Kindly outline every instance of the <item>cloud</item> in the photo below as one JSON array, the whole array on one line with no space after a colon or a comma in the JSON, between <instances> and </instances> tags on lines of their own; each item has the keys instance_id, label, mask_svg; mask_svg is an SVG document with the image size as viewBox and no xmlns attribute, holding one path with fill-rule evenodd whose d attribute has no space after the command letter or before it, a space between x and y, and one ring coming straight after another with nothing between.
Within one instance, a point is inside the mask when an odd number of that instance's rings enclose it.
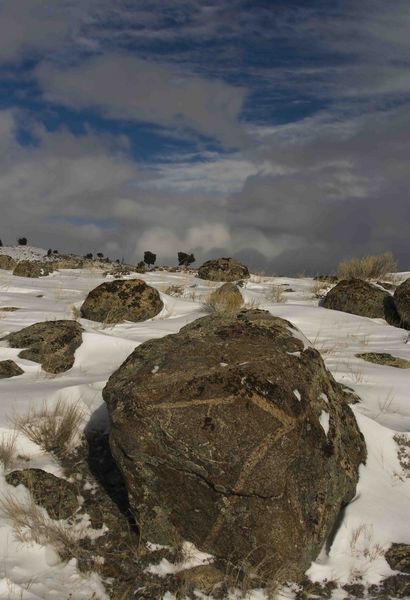
<instances>
[{"instance_id":1,"label":"cloud","mask_svg":"<svg viewBox=\"0 0 410 600\"><path fill-rule=\"evenodd\" d=\"M97 108L106 116L114 119L133 120L154 123L173 129L193 129L204 135L217 138L228 145L236 145L243 136L238 121L245 95L245 90L227 84L222 81L209 79L190 74L168 66L130 56L115 54L107 54L88 58L76 66L63 69L47 64L41 65L35 73L47 99L60 104L78 109L83 108Z\"/></svg>"},{"instance_id":2,"label":"cloud","mask_svg":"<svg viewBox=\"0 0 410 600\"><path fill-rule=\"evenodd\" d=\"M17 236L26 235L32 243L81 253L102 251L134 261L141 260L143 251L149 249L157 253L159 262L175 263L177 250L194 251L198 263L209 256L224 254L239 256L256 268L283 274L334 270L342 258L392 250L405 269L410 263L408 240L410 172L408 168L410 109L401 107L387 112L379 112L346 122L329 124L330 114L300 123L296 132L289 126L269 128L247 152L255 170L241 179L240 185L232 193L231 182L244 159L233 154L225 164L226 169L232 168L232 175L221 179L213 191L200 192L177 185L178 177L169 165L162 172L138 165L128 156L126 141L91 133L76 137L64 130L48 132L36 126L38 146L22 147L14 136L18 126L18 113L0 112L3 150L0 162L0 201L2 209L3 243L13 242ZM204 157L196 167L196 178L201 179L201 166L205 179L211 168Z\"/></svg>"},{"instance_id":3,"label":"cloud","mask_svg":"<svg viewBox=\"0 0 410 600\"><path fill-rule=\"evenodd\" d=\"M8 62L21 58L29 51L44 51L59 45L62 39L67 37L71 28L71 24L63 7L69 3L62 1L52 3L47 0L3 0L0 5L0 35L1 39L0 50L0 61Z\"/></svg>"}]
</instances>

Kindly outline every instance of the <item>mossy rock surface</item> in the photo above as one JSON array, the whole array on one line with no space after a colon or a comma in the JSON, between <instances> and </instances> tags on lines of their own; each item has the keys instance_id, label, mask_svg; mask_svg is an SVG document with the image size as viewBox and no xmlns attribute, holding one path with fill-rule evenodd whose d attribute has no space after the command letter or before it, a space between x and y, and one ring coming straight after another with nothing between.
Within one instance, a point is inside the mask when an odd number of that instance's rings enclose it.
<instances>
[{"instance_id":1,"label":"mossy rock surface","mask_svg":"<svg viewBox=\"0 0 410 600\"><path fill-rule=\"evenodd\" d=\"M265 311L245 310L231 316L214 315L202 318L182 328L180 333L142 343L110 378L103 392L111 420L110 442L114 457L125 479L132 509L144 540L173 545L180 539L187 540L219 559L262 569L271 579L296 580L317 556L334 524L340 509L354 497L359 466L366 458L365 444L347 400L348 396L327 371L319 353L304 342L303 335L288 322Z\"/></svg>"},{"instance_id":2,"label":"mossy rock surface","mask_svg":"<svg viewBox=\"0 0 410 600\"><path fill-rule=\"evenodd\" d=\"M40 363L45 371L55 374L66 371L72 367L74 363L74 358L75 350L82 344L82 327L76 321L70 320L59 320L36 323L17 332L12 333L2 339L7 340L12 348L26 348L19 353L19 357Z\"/></svg>"},{"instance_id":3,"label":"mossy rock surface","mask_svg":"<svg viewBox=\"0 0 410 600\"><path fill-rule=\"evenodd\" d=\"M371 318L385 318L389 323L398 317L393 316L395 312L393 298L388 292L383 290L378 287L360 279L341 280L336 286L331 289L321 301L320 305L326 308Z\"/></svg>"},{"instance_id":4,"label":"mossy rock surface","mask_svg":"<svg viewBox=\"0 0 410 600\"><path fill-rule=\"evenodd\" d=\"M231 258L221 258L207 261L198 269L198 277L205 280L224 282L230 282L248 278L250 276L248 268L238 260Z\"/></svg>"},{"instance_id":5,"label":"mossy rock surface","mask_svg":"<svg viewBox=\"0 0 410 600\"><path fill-rule=\"evenodd\" d=\"M25 372L12 360L4 360L0 362L0 379L11 378L22 374Z\"/></svg>"},{"instance_id":6,"label":"mossy rock surface","mask_svg":"<svg viewBox=\"0 0 410 600\"><path fill-rule=\"evenodd\" d=\"M395 291L394 296L394 300L396 308L400 321L400 326L410 330L410 278L409 278L401 284Z\"/></svg>"},{"instance_id":7,"label":"mossy rock surface","mask_svg":"<svg viewBox=\"0 0 410 600\"><path fill-rule=\"evenodd\" d=\"M8 270L12 270L16 267L17 261L10 256L8 255L0 254L0 269Z\"/></svg>"},{"instance_id":8,"label":"mossy rock surface","mask_svg":"<svg viewBox=\"0 0 410 600\"><path fill-rule=\"evenodd\" d=\"M19 261L16 265L13 271L13 275L23 277L33 278L37 278L47 276L54 271L53 265L51 262L31 261Z\"/></svg>"},{"instance_id":9,"label":"mossy rock surface","mask_svg":"<svg viewBox=\"0 0 410 600\"><path fill-rule=\"evenodd\" d=\"M389 549L386 553L385 558L391 568L398 571L410 574L410 545L406 544L400 544L394 543Z\"/></svg>"},{"instance_id":10,"label":"mossy rock surface","mask_svg":"<svg viewBox=\"0 0 410 600\"><path fill-rule=\"evenodd\" d=\"M76 487L71 483L64 479L59 478L41 469L32 469L16 470L6 475L6 480L10 485L17 486L21 484L28 488L36 504L46 509L50 517L54 519L66 519L71 516L78 510L79 506Z\"/></svg>"},{"instance_id":11,"label":"mossy rock surface","mask_svg":"<svg viewBox=\"0 0 410 600\"><path fill-rule=\"evenodd\" d=\"M163 309L163 303L157 290L150 286L140 279L131 279L127 280L117 280L103 283L89 293L81 308L81 314L83 318L106 323L118 323L126 320L134 322L144 321L157 315Z\"/></svg>"},{"instance_id":12,"label":"mossy rock surface","mask_svg":"<svg viewBox=\"0 0 410 600\"><path fill-rule=\"evenodd\" d=\"M410 368L410 361L393 356L387 353L361 353L356 355L356 357L361 358L366 361L376 364L399 368L404 369Z\"/></svg>"}]
</instances>

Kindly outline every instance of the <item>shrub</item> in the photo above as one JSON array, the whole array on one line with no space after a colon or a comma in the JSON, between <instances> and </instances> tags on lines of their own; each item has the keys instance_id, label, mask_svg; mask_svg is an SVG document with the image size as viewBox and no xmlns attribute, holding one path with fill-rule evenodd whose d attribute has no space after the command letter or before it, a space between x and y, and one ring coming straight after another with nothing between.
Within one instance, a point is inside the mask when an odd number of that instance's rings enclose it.
<instances>
[{"instance_id":1,"label":"shrub","mask_svg":"<svg viewBox=\"0 0 410 600\"><path fill-rule=\"evenodd\" d=\"M145 251L144 254L144 263L146 263L148 265L154 265L156 261L156 254L153 253L149 251Z\"/></svg>"},{"instance_id":2,"label":"shrub","mask_svg":"<svg viewBox=\"0 0 410 600\"><path fill-rule=\"evenodd\" d=\"M87 253L84 257L85 259L89 259L92 260L93 256L93 254L91 253Z\"/></svg>"},{"instance_id":3,"label":"shrub","mask_svg":"<svg viewBox=\"0 0 410 600\"><path fill-rule=\"evenodd\" d=\"M0 240L0 247L4 246L3 245L3 243L1 239Z\"/></svg>"},{"instance_id":4,"label":"shrub","mask_svg":"<svg viewBox=\"0 0 410 600\"><path fill-rule=\"evenodd\" d=\"M340 279L346 279L355 278L368 280L371 279L381 279L390 273L395 272L397 268L397 264L394 260L392 252L386 252L381 255L371 255L360 258L353 258L349 260L343 261L339 264L338 271Z\"/></svg>"},{"instance_id":5,"label":"shrub","mask_svg":"<svg viewBox=\"0 0 410 600\"><path fill-rule=\"evenodd\" d=\"M178 262L179 266L185 266L187 267L194 262L195 262L195 258L193 254L189 254L184 252L178 252Z\"/></svg>"},{"instance_id":6,"label":"shrub","mask_svg":"<svg viewBox=\"0 0 410 600\"><path fill-rule=\"evenodd\" d=\"M206 305L216 312L224 314L229 314L237 312L243 304L243 298L236 286L232 286L232 289L225 288L222 293L220 287L211 292L205 301Z\"/></svg>"},{"instance_id":7,"label":"shrub","mask_svg":"<svg viewBox=\"0 0 410 600\"><path fill-rule=\"evenodd\" d=\"M17 239L18 245L27 245L27 239L26 237L22 237Z\"/></svg>"},{"instance_id":8,"label":"shrub","mask_svg":"<svg viewBox=\"0 0 410 600\"><path fill-rule=\"evenodd\" d=\"M52 251L51 247L49 250L48 248L47 255L47 256L51 256L52 252Z\"/></svg>"},{"instance_id":9,"label":"shrub","mask_svg":"<svg viewBox=\"0 0 410 600\"><path fill-rule=\"evenodd\" d=\"M102 254L104 253L99 252L98 254L97 252L97 257L100 259L102 259L104 255Z\"/></svg>"}]
</instances>

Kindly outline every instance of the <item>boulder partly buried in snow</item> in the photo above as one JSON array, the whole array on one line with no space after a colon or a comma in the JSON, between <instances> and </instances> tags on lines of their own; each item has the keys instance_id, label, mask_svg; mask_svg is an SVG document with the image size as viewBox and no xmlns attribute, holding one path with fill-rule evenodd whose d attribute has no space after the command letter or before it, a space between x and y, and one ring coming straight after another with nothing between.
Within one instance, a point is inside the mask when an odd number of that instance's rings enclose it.
<instances>
[{"instance_id":1,"label":"boulder partly buried in snow","mask_svg":"<svg viewBox=\"0 0 410 600\"><path fill-rule=\"evenodd\" d=\"M17 264L15 260L11 256L7 255L0 255L0 269L9 270L13 270Z\"/></svg>"},{"instance_id":2,"label":"boulder partly buried in snow","mask_svg":"<svg viewBox=\"0 0 410 600\"><path fill-rule=\"evenodd\" d=\"M347 402L348 396L327 371L319 354L290 323L265 311L249 310L230 316L214 315L202 318L186 326L177 334L140 345L110 378L103 392L111 420L110 445L127 485L131 506L144 539L163 544L173 544L180 538L192 542L201 550L243 566L257 566L265 575L282 580L298 578L318 554L342 507L354 497L359 467L366 457L365 443Z\"/></svg>"},{"instance_id":3,"label":"boulder partly buried in snow","mask_svg":"<svg viewBox=\"0 0 410 600\"><path fill-rule=\"evenodd\" d=\"M59 478L41 469L31 468L30 469L16 470L6 475L6 480L8 484L14 486L23 485L28 488L35 503L40 506L46 509L50 517L54 519L66 519L79 509L79 504L76 491L76 487L71 483L64 479Z\"/></svg>"},{"instance_id":4,"label":"boulder partly buried in snow","mask_svg":"<svg viewBox=\"0 0 410 600\"><path fill-rule=\"evenodd\" d=\"M87 319L107 323L116 323L127 320L135 322L144 321L157 315L163 309L163 303L157 290L146 284L143 280L137 279L129 280L117 280L103 283L89 293L81 308L81 316Z\"/></svg>"},{"instance_id":5,"label":"boulder partly buried in snow","mask_svg":"<svg viewBox=\"0 0 410 600\"><path fill-rule=\"evenodd\" d=\"M378 287L360 279L350 279L341 281L327 293L321 302L320 305L326 308L340 311L371 318L384 318L390 322L393 320L394 306L393 298L388 292L383 290Z\"/></svg>"},{"instance_id":6,"label":"boulder partly buried in snow","mask_svg":"<svg viewBox=\"0 0 410 600\"><path fill-rule=\"evenodd\" d=\"M53 266L51 262L32 261L26 260L28 261L21 261L17 263L13 271L13 275L22 277L35 278L46 276L53 272Z\"/></svg>"},{"instance_id":7,"label":"boulder partly buried in snow","mask_svg":"<svg viewBox=\"0 0 410 600\"><path fill-rule=\"evenodd\" d=\"M221 258L207 261L198 269L198 277L205 280L224 282L230 282L239 280L249 278L249 272L247 267L238 260L231 258Z\"/></svg>"},{"instance_id":8,"label":"boulder partly buried in snow","mask_svg":"<svg viewBox=\"0 0 410 600\"><path fill-rule=\"evenodd\" d=\"M75 350L82 344L82 328L76 321L70 320L57 320L37 323L27 327L17 332L12 333L2 339L7 340L12 348L26 348L19 353L19 357L40 363L45 371L55 374L66 371L73 366Z\"/></svg>"},{"instance_id":9,"label":"boulder partly buried in snow","mask_svg":"<svg viewBox=\"0 0 410 600\"><path fill-rule=\"evenodd\" d=\"M25 372L12 360L2 360L0 363L0 379L11 378L22 374Z\"/></svg>"},{"instance_id":10,"label":"boulder partly buried in snow","mask_svg":"<svg viewBox=\"0 0 410 600\"><path fill-rule=\"evenodd\" d=\"M400 325L406 329L410 329L410 278L409 278L396 288L394 295L394 300L396 308L400 321Z\"/></svg>"}]
</instances>

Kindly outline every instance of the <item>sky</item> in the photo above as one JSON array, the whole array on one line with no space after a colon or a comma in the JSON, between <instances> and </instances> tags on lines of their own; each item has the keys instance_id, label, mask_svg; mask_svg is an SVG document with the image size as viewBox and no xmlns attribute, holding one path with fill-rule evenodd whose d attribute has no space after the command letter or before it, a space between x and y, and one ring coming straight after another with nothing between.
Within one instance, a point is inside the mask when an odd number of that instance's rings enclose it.
<instances>
[{"instance_id":1,"label":"sky","mask_svg":"<svg viewBox=\"0 0 410 600\"><path fill-rule=\"evenodd\" d=\"M399 0L137 0L0 0L0 238L6 246L25 236L32 245L82 254L93 252L135 263L147 249L156 253L159 264L175 264L178 251L194 252L198 264L216 256L234 256L266 274L315 274L335 271L340 260L391 251L402 269L410 270L410 69L410 1Z\"/></svg>"}]
</instances>

